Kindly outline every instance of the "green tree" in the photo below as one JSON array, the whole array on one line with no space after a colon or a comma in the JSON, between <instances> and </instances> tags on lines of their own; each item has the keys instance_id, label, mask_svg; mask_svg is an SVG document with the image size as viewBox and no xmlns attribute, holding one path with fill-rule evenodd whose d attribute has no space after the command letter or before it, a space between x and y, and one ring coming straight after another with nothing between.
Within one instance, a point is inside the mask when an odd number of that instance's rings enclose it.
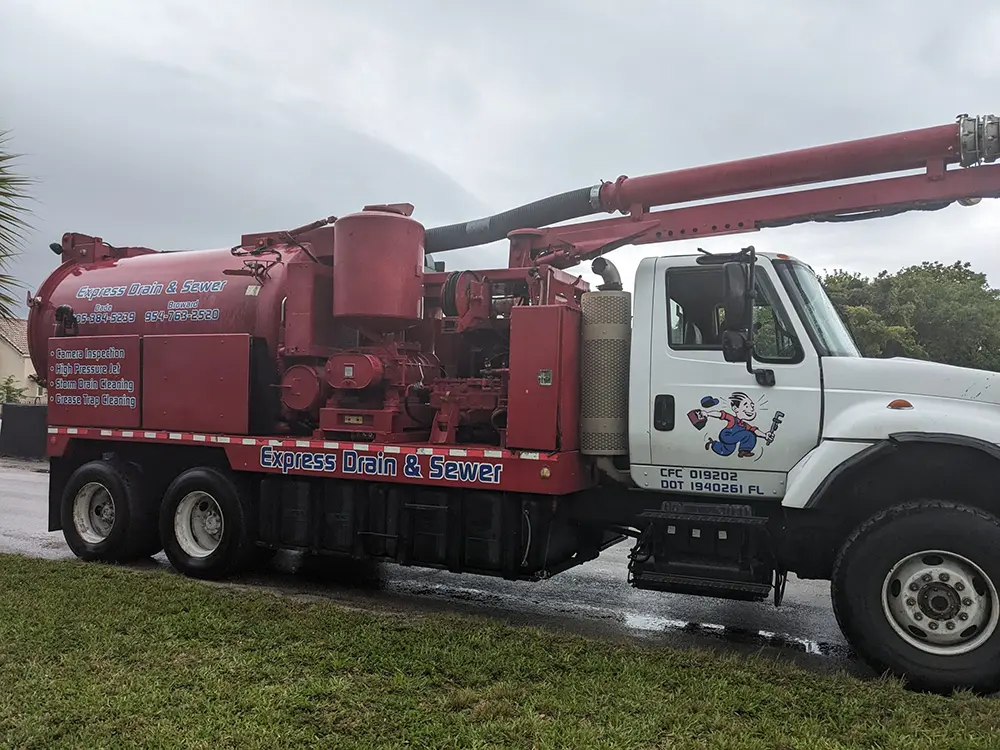
<instances>
[{"instance_id":1,"label":"green tree","mask_svg":"<svg viewBox=\"0 0 1000 750\"><path fill-rule=\"evenodd\" d=\"M17 382L13 375L8 375L4 380L0 381L0 404L7 403L18 404L23 402L27 392L27 388L18 387Z\"/></svg>"},{"instance_id":2,"label":"green tree","mask_svg":"<svg viewBox=\"0 0 1000 750\"><path fill-rule=\"evenodd\" d=\"M884 271L871 279L839 269L823 278L824 285L851 329L859 347L866 356L883 356L886 352L962 366L1000 371L1000 291L990 288L985 274L973 270L968 262L958 262L948 265L937 262L924 262L893 273Z\"/></svg>"},{"instance_id":3,"label":"green tree","mask_svg":"<svg viewBox=\"0 0 1000 750\"><path fill-rule=\"evenodd\" d=\"M18 253L18 247L24 236L24 231L29 228L26 218L28 211L23 204L28 198L26 190L31 180L14 172L12 166L17 156L8 150L7 145L9 139L7 131L0 131L0 319L12 319L15 315L16 294L22 287L10 273L11 265Z\"/></svg>"}]
</instances>

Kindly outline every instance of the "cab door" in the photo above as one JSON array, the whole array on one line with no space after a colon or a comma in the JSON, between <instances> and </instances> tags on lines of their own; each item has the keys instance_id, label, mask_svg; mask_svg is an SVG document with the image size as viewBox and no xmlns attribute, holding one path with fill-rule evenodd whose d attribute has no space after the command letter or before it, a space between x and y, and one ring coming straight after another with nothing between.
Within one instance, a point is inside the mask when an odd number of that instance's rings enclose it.
<instances>
[{"instance_id":1,"label":"cab door","mask_svg":"<svg viewBox=\"0 0 1000 750\"><path fill-rule=\"evenodd\" d=\"M819 442L822 403L820 360L803 328L790 312L791 305L767 258L759 259L755 270L754 341L754 368L768 368L774 373L774 386L760 385L744 363L725 362L722 351L723 271L719 264L698 264L695 258L657 258L654 279L650 361L650 467L642 469L642 486L670 492L753 498L780 498L784 494L787 472Z\"/></svg>"}]
</instances>

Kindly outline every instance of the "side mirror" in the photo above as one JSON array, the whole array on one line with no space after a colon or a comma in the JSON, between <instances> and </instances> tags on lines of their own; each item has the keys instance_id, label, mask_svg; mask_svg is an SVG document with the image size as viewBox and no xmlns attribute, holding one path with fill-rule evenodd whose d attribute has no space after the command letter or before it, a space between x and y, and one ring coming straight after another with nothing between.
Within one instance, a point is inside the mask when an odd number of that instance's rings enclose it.
<instances>
[{"instance_id":1,"label":"side mirror","mask_svg":"<svg viewBox=\"0 0 1000 750\"><path fill-rule=\"evenodd\" d=\"M735 331L746 330L750 324L750 310L748 302L748 277L745 265L738 262L728 262L723 265L723 297L725 316L724 326L727 331Z\"/></svg>"},{"instance_id":2,"label":"side mirror","mask_svg":"<svg viewBox=\"0 0 1000 750\"><path fill-rule=\"evenodd\" d=\"M746 335L741 331L727 330L722 333L722 347L724 358L726 362L746 362L749 358L749 345Z\"/></svg>"}]
</instances>

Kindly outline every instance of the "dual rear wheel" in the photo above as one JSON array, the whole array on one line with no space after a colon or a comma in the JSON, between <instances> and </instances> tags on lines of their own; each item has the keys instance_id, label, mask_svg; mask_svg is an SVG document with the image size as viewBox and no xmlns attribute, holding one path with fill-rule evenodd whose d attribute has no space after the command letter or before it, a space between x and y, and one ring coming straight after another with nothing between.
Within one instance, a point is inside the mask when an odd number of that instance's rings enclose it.
<instances>
[{"instance_id":1,"label":"dual rear wheel","mask_svg":"<svg viewBox=\"0 0 1000 750\"><path fill-rule=\"evenodd\" d=\"M65 540L76 556L84 560L124 563L151 556L162 550L174 568L185 575L198 578L219 579L241 571L265 556L268 552L256 545L256 519L249 492L240 492L232 477L216 468L198 467L185 470L172 481L161 496L149 486L136 466L117 460L95 460L82 465L70 477L62 494L61 519Z\"/></svg>"},{"instance_id":2,"label":"dual rear wheel","mask_svg":"<svg viewBox=\"0 0 1000 750\"><path fill-rule=\"evenodd\" d=\"M249 501L249 493L241 493L231 477L217 469L200 467L186 470L170 484L163 498L159 516L159 529L166 556L177 570L188 576L207 579L223 578L246 569L263 558L268 551L256 544L256 520L254 504Z\"/></svg>"}]
</instances>

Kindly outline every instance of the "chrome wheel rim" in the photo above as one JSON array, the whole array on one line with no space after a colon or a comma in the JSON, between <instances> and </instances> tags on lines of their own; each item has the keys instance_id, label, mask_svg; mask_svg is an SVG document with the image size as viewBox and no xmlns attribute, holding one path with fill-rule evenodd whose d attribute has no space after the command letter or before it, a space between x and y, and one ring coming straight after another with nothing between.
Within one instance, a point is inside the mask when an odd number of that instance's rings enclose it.
<instances>
[{"instance_id":1,"label":"chrome wheel rim","mask_svg":"<svg viewBox=\"0 0 1000 750\"><path fill-rule=\"evenodd\" d=\"M178 505L174 517L174 531L176 540L183 551L191 557L200 558L208 557L218 548L224 533L224 518L221 508L215 498L203 491L195 491L187 494Z\"/></svg>"},{"instance_id":2,"label":"chrome wheel rim","mask_svg":"<svg viewBox=\"0 0 1000 750\"><path fill-rule=\"evenodd\" d=\"M906 643L926 653L945 656L954 656L971 652L987 641L997 629L1000 613L996 586L980 567L959 554L940 550L928 550L908 555L895 564L882 584L882 603L885 616L895 631Z\"/></svg>"},{"instance_id":3,"label":"chrome wheel rim","mask_svg":"<svg viewBox=\"0 0 1000 750\"><path fill-rule=\"evenodd\" d=\"M90 544L98 544L106 540L113 530L115 521L115 505L113 497L108 489L102 484L98 482L89 482L79 489L73 500L73 521L74 527L81 539Z\"/></svg>"}]
</instances>

